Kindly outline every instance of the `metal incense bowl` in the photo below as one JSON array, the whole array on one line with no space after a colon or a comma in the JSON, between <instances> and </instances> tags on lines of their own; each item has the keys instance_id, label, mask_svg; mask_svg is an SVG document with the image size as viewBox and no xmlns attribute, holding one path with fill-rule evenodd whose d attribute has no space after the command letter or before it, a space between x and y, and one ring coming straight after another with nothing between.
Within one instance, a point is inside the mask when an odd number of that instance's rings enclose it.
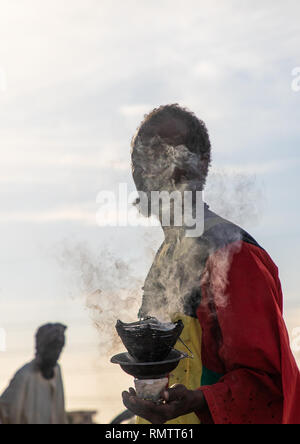
<instances>
[{"instance_id":1,"label":"metal incense bowl","mask_svg":"<svg viewBox=\"0 0 300 444\"><path fill-rule=\"evenodd\" d=\"M160 379L168 376L178 365L181 359L188 358L187 354L174 349L173 348L165 360L156 362L137 362L131 357L129 353L121 353L116 355L111 358L111 362L120 365L123 370L128 374L135 377L137 379Z\"/></svg>"},{"instance_id":2,"label":"metal incense bowl","mask_svg":"<svg viewBox=\"0 0 300 444\"><path fill-rule=\"evenodd\" d=\"M180 320L173 323L161 323L155 318L148 318L140 321L128 324L118 320L116 325L116 329L121 339L129 354L136 363L149 363L162 362L167 359L173 359L178 356L177 351L173 349L184 327L183 322ZM171 353L175 351L175 355Z\"/></svg>"}]
</instances>

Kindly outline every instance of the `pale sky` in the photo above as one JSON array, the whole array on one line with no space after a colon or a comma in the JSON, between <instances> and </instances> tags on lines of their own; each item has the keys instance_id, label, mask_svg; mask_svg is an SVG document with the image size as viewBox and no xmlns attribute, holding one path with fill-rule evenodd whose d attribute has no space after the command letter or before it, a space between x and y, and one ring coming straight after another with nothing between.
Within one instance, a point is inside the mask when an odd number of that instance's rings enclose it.
<instances>
[{"instance_id":1,"label":"pale sky","mask_svg":"<svg viewBox=\"0 0 300 444\"><path fill-rule=\"evenodd\" d=\"M105 423L122 410L120 392L132 382L103 357L100 334L94 327L84 301L79 295L77 271L60 260L66 245L77 252L82 245L95 256L110 252L130 264L133 284L139 286L151 263L151 251L162 241L159 228L99 228L95 222L97 208L96 197L100 190L115 190L121 181L133 189L130 173L130 140L144 113L161 104L176 102L193 110L208 125L213 149L213 166L206 196L212 208L242 224L269 252L279 268L285 297L285 315L290 331L300 325L299 276L297 265L300 261L299 194L299 131L300 93L292 90L292 70L300 65L300 6L297 0L283 2L247 0L189 0L185 3L175 0L148 1L144 0L0 0L0 233L1 239L0 328L5 328L7 336L7 351L0 354L0 390L4 389L13 373L32 356L34 330L45 321L61 321L68 325L68 342L62 361L69 409L95 408L99 410L98 420ZM124 290L119 280L115 296ZM108 269L105 273L107 283L111 277Z\"/></svg>"}]
</instances>

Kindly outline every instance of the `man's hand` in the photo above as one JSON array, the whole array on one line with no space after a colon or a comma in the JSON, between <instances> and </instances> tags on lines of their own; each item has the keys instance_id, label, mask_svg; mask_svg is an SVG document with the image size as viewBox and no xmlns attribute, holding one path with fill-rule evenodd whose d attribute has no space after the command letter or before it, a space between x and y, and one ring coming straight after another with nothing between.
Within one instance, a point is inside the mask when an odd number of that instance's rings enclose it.
<instances>
[{"instance_id":1,"label":"man's hand","mask_svg":"<svg viewBox=\"0 0 300 444\"><path fill-rule=\"evenodd\" d=\"M198 411L202 411L207 408L207 405L203 393L199 390L192 391L187 389L184 385L175 385L168 389L163 391L161 395L163 404L158 405L153 402L144 400L137 398L135 390L131 387L127 393L126 391L122 393L123 401L124 405L131 411L137 415L142 417L153 424L162 424L170 420L186 414Z\"/></svg>"}]
</instances>

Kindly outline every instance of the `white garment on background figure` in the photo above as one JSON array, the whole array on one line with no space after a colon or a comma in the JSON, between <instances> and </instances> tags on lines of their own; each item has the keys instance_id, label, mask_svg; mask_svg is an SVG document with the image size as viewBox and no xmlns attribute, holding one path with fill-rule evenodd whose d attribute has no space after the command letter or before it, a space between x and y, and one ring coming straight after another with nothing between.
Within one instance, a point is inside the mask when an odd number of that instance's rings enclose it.
<instances>
[{"instance_id":1,"label":"white garment on background figure","mask_svg":"<svg viewBox=\"0 0 300 444\"><path fill-rule=\"evenodd\" d=\"M7 388L0 398L0 417L3 424L66 424L66 420L63 384L59 365L55 366L53 378L48 380L44 378L34 360L20 369L15 375Z\"/></svg>"}]
</instances>

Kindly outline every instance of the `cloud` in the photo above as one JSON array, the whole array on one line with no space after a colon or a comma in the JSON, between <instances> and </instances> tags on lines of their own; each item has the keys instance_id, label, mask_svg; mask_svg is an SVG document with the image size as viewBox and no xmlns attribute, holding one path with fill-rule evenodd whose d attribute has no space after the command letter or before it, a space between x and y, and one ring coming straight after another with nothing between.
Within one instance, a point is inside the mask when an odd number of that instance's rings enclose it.
<instances>
[{"instance_id":1,"label":"cloud","mask_svg":"<svg viewBox=\"0 0 300 444\"><path fill-rule=\"evenodd\" d=\"M264 175L289 170L290 168L300 164L300 158L296 157L297 158L284 158L280 159L270 160L266 162L256 163L252 163L248 162L244 164L237 164L221 165L218 167L213 167L211 172L219 173L223 171L229 174L245 174Z\"/></svg>"},{"instance_id":2,"label":"cloud","mask_svg":"<svg viewBox=\"0 0 300 444\"><path fill-rule=\"evenodd\" d=\"M120 107L120 113L126 117L135 117L133 118L141 119L141 115L142 116L147 113L151 110L153 106L148 104L137 104L133 105L124 105Z\"/></svg>"},{"instance_id":3,"label":"cloud","mask_svg":"<svg viewBox=\"0 0 300 444\"><path fill-rule=\"evenodd\" d=\"M47 211L34 211L20 212L16 211L4 212L0 212L0 223L9 223L13 222L22 223L28 223L39 224L46 223L69 222L78 222L83 223L89 225L96 225L96 218L95 211L89 211L79 207L70 206L58 209L50 209Z\"/></svg>"}]
</instances>

